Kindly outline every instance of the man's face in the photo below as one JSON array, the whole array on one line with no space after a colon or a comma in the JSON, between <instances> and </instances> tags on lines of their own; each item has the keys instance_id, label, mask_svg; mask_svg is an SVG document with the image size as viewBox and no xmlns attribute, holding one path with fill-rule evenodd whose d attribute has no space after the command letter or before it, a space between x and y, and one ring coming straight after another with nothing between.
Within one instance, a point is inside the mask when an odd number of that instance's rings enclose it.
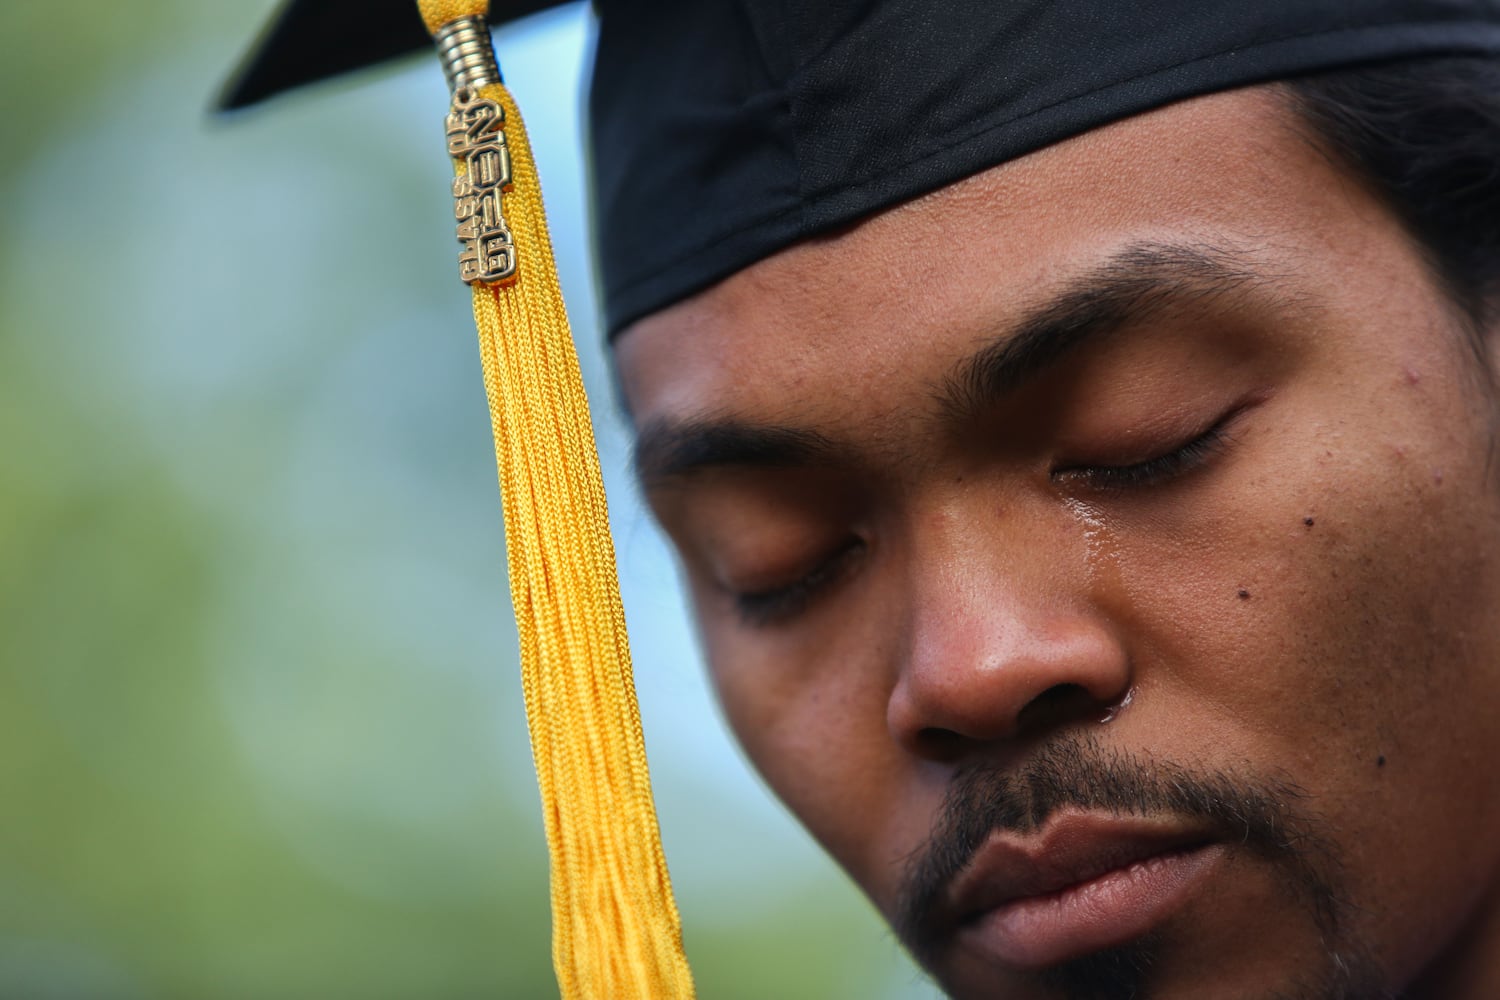
<instances>
[{"instance_id":1,"label":"man's face","mask_svg":"<svg viewBox=\"0 0 1500 1000\"><path fill-rule=\"evenodd\" d=\"M947 990L960 997L1361 997L1421 983L1445 995L1500 995L1483 964L1497 931L1496 706L1500 704L1495 412L1472 341L1392 215L1307 140L1275 91L1258 89L1190 101L1052 147L763 262L627 331L616 350L649 500L680 552L716 685L733 728L762 775L880 908Z\"/></svg>"}]
</instances>

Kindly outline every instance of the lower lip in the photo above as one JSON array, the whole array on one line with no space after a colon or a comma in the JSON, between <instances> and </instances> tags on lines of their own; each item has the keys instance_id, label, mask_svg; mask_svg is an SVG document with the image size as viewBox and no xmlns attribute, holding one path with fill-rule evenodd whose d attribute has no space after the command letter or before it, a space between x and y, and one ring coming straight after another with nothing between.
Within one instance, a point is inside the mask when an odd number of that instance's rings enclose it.
<instances>
[{"instance_id":1,"label":"lower lip","mask_svg":"<svg viewBox=\"0 0 1500 1000\"><path fill-rule=\"evenodd\" d=\"M1207 846L1155 856L1048 895L1022 898L981 914L960 933L971 948L1017 971L1034 971L1135 940L1166 920L1210 875L1225 853L1222 845Z\"/></svg>"}]
</instances>

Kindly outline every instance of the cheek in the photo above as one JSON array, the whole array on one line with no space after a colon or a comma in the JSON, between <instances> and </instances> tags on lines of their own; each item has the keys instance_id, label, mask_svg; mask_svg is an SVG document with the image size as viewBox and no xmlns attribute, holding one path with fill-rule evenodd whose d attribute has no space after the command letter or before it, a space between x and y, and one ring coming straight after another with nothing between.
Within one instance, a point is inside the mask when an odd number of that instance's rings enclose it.
<instances>
[{"instance_id":1,"label":"cheek","mask_svg":"<svg viewBox=\"0 0 1500 1000\"><path fill-rule=\"evenodd\" d=\"M1496 538L1495 497L1483 479L1485 460L1479 431L1461 435L1450 428L1473 420L1461 410L1445 415L1415 405L1398 414L1356 414L1340 426L1324 425L1293 403L1268 418L1219 482L1181 504L1181 514L1137 521L1117 520L1118 616L1128 621L1150 684L1210 695L1220 715L1256 719L1281 740L1291 740L1316 721L1342 732L1392 739L1424 713L1436 691L1474 682L1474 628L1486 624L1494 587L1489 557Z\"/></svg>"},{"instance_id":2,"label":"cheek","mask_svg":"<svg viewBox=\"0 0 1500 1000\"><path fill-rule=\"evenodd\" d=\"M694 592L698 618L713 682L730 727L759 774L829 853L864 887L878 895L893 870L890 844L915 844L937 802L913 799L912 762L899 752L886 727L886 709L892 684L890 610L866 605L855 608L833 628L817 630L817 639L778 633L775 629L747 629L711 605L714 595Z\"/></svg>"},{"instance_id":3,"label":"cheek","mask_svg":"<svg viewBox=\"0 0 1500 1000\"><path fill-rule=\"evenodd\" d=\"M1423 938L1442 940L1494 863L1496 780L1475 762L1499 751L1489 720L1500 693L1492 660L1500 642L1492 621L1500 590L1492 557L1497 536L1494 487L1486 481L1485 433L1461 407L1445 414L1410 398L1386 401L1391 412L1359 414L1355 429L1321 427L1310 419L1283 421L1286 432L1256 443L1256 468L1274 470L1226 484L1212 507L1195 515L1193 526L1122 550L1121 569L1142 669L1142 725L1162 730L1139 737L1166 753L1211 747L1218 764L1286 777L1308 793L1302 806L1322 821L1343 853L1350 896L1363 908L1366 934L1387 943L1384 952L1396 967L1429 949Z\"/></svg>"}]
</instances>

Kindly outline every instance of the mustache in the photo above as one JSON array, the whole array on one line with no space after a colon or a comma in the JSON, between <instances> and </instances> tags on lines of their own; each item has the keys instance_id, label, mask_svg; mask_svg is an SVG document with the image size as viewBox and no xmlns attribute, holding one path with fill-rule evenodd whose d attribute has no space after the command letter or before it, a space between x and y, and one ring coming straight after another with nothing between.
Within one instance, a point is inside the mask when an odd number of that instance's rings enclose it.
<instances>
[{"instance_id":1,"label":"mustache","mask_svg":"<svg viewBox=\"0 0 1500 1000\"><path fill-rule=\"evenodd\" d=\"M1337 856L1330 841L1317 833L1318 822L1302 808L1307 795L1292 782L1276 778L1249 779L1230 772L1195 770L1167 761L1105 748L1094 736L1061 738L1043 747L1018 768L1003 768L991 762L978 762L956 772L929 840L908 859L893 923L898 935L919 960L930 964L953 929L956 918L946 907L947 888L994 832L1032 834L1063 808L1110 814L1179 818L1214 830L1223 841L1235 843L1275 865L1285 883L1310 911L1326 941L1336 938L1340 903L1333 887Z\"/></svg>"}]
</instances>

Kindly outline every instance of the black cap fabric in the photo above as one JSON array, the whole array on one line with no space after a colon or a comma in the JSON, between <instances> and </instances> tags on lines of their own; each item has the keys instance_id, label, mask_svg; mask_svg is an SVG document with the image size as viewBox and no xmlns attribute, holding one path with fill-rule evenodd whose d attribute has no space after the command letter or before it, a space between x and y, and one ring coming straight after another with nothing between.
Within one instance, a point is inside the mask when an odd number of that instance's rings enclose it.
<instances>
[{"instance_id":1,"label":"black cap fabric","mask_svg":"<svg viewBox=\"0 0 1500 1000\"><path fill-rule=\"evenodd\" d=\"M219 110L229 111L247 107L294 88L421 51L432 51L432 40L418 12L416 0L287 0L274 16L239 68L222 90L218 103ZM562 4L565 0L491 0L490 24L498 24Z\"/></svg>"},{"instance_id":2,"label":"black cap fabric","mask_svg":"<svg viewBox=\"0 0 1500 1000\"><path fill-rule=\"evenodd\" d=\"M1500 0L864 0L597 0L600 28L590 102L598 250L609 333L786 246L1110 121L1184 98L1240 85L1391 58L1500 51ZM301 0L309 8L342 0Z\"/></svg>"}]
</instances>

